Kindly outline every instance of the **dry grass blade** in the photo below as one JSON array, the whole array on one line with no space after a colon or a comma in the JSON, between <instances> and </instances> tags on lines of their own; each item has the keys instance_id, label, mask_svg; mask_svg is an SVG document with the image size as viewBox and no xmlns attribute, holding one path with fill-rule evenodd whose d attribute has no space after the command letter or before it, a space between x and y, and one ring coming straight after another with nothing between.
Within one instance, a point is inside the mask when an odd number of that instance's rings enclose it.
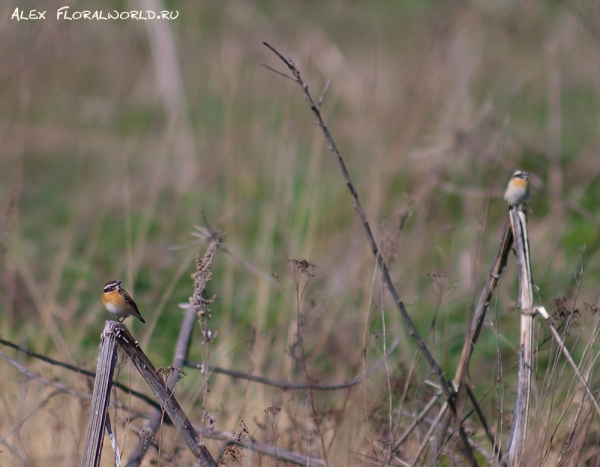
<instances>
[{"instance_id":1,"label":"dry grass blade","mask_svg":"<svg viewBox=\"0 0 600 467\"><path fill-rule=\"evenodd\" d=\"M535 309L542 317L548 326L559 348L572 368L575 374L579 380L590 400L598 416L600 417L600 407L586 379L573 359L560 334L552 322L545 308L541 307L536 307Z\"/></svg>"},{"instance_id":2,"label":"dry grass blade","mask_svg":"<svg viewBox=\"0 0 600 467\"><path fill-rule=\"evenodd\" d=\"M115 456L115 467L122 467L122 463L121 458L122 456L118 444L117 439L112 429L112 426L110 421L110 417L107 416L105 422L105 427L110 439L111 443Z\"/></svg>"}]
</instances>

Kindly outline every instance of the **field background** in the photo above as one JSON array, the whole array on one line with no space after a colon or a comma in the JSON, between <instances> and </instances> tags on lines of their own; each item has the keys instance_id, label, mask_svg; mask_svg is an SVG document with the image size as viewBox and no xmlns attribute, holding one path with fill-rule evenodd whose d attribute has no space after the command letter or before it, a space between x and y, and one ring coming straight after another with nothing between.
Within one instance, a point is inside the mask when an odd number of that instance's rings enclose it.
<instances>
[{"instance_id":1,"label":"field background","mask_svg":"<svg viewBox=\"0 0 600 467\"><path fill-rule=\"evenodd\" d=\"M560 297L563 311L580 310L567 340L577 358L593 355L583 368L591 368L598 349L594 346L597 318L583 302L598 304L600 257L600 2L540 1L257 1L167 2L166 9L179 11L178 19L160 25L174 36L175 56L165 49L162 34L142 20L56 21L55 11L66 3L5 0L0 8L0 337L57 359L94 370L100 332L107 315L99 299L103 283L118 278L135 299L148 324L126 321L156 366L169 366L182 315L179 305L192 294L193 257L207 247L191 234L198 225L221 230L229 254L217 252L209 291L217 295L210 324L219 336L210 346L210 364L282 380L304 382L303 358L312 381L332 383L350 380L378 360L396 338L400 343L385 367L353 390L314 394L329 461L334 465L382 464L391 420L398 433L434 389L423 381L431 376L381 284L359 220L336 164L297 85L256 64L258 60L283 71L282 64L261 42L266 41L294 60L317 100L330 78L322 108L409 313L450 379L454 372L471 310L493 262L507 210L502 194L513 169L532 171L533 198L529 215L533 275L541 291L535 302L553 312ZM89 404L27 378L0 360L0 466L79 465ZM242 419L253 437L299 452L323 455L306 392L288 392L213 374L206 409L216 417L216 430L239 431ZM471 381L493 428L508 432L515 393L519 316L514 307L518 289L513 256L471 363ZM555 465L567 439L586 452L588 465L594 465L599 436L598 419L592 420L585 438L568 438L581 396L572 392L570 369L546 380L544 375L554 352L543 324L539 329L538 382L552 380L552 410L542 398L534 400L540 455L535 465ZM90 391L90 380L1 348L33 371L82 391ZM193 422L202 423L201 375L190 369L176 392ZM191 460L174 431L163 430L160 465L184 465ZM127 453L143 420L124 425L128 411L110 412ZM48 10L46 20L18 21L9 19L16 8ZM121 370L120 380L149 393L127 362ZM104 10L149 9L136 1L103 3ZM315 265L312 277L299 273L288 259L306 259ZM243 465L275 465L275 460L245 454ZM136 414L147 412L149 407L121 392ZM101 8L90 1L72 3L70 12ZM207 353L196 338L189 357L199 360ZM476 422L469 433L489 450ZM409 460L420 439L416 438L400 454ZM105 442L103 465L112 465L109 442ZM153 449L143 465L154 465L160 454ZM600 378L591 372L591 389L600 387ZM220 446L208 440L208 447L215 456ZM298 327L303 337L304 353L297 342ZM264 412L270 407L282 408L277 415Z\"/></svg>"}]
</instances>

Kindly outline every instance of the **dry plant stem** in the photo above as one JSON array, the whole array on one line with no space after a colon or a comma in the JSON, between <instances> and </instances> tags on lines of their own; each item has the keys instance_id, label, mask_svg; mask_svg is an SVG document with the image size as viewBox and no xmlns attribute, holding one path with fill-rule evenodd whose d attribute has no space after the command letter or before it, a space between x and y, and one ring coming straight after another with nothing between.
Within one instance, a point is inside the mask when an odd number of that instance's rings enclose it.
<instances>
[{"instance_id":1,"label":"dry plant stem","mask_svg":"<svg viewBox=\"0 0 600 467\"><path fill-rule=\"evenodd\" d=\"M58 382L47 379L38 374L27 369L27 368L8 356L4 352L0 351L0 358L1 358L27 377L38 381L47 386L56 388L61 391L82 399L91 399L91 394L86 392L77 391L66 385Z\"/></svg>"},{"instance_id":2,"label":"dry plant stem","mask_svg":"<svg viewBox=\"0 0 600 467\"><path fill-rule=\"evenodd\" d=\"M229 440L222 443L216 456L215 455L215 460L217 464L222 465L223 461L222 460L227 451L228 446L232 444ZM196 427L200 433L204 429L201 427Z\"/></svg>"},{"instance_id":3,"label":"dry plant stem","mask_svg":"<svg viewBox=\"0 0 600 467\"><path fill-rule=\"evenodd\" d=\"M123 326L118 321L110 320L106 322L102 335L93 394L91 404L82 465L84 467L95 467L99 466L104 436L104 432L108 408L112 378L117 359L117 338L118 328Z\"/></svg>"},{"instance_id":4,"label":"dry plant stem","mask_svg":"<svg viewBox=\"0 0 600 467\"><path fill-rule=\"evenodd\" d=\"M304 390L308 388L307 383L291 383L279 381L242 372L213 366L208 367L210 373L224 374L236 378L244 379L287 390ZM385 363L385 359L390 357L397 347L399 342L396 338L384 356L364 374L359 375L349 381L337 384L311 384L310 387L314 390L332 391L346 389L358 385L367 379ZM184 359L188 352L186 347L183 364L179 363L183 342L183 338L194 324L194 313L190 316L187 310L175 350L175 356L172 364L172 368L182 368L186 366L201 370L201 363ZM35 358L39 359L52 365L62 367L80 374L94 378L96 373L66 363L55 360L8 341L0 339L0 344L10 347ZM41 381L45 384L51 385L79 398L90 399L92 394L76 391L65 385L44 378L28 370L23 366L0 351L0 358L4 359L18 370L30 377ZM156 401L144 394L114 380L112 385L138 398L155 407L161 413L160 406Z\"/></svg>"},{"instance_id":5,"label":"dry plant stem","mask_svg":"<svg viewBox=\"0 0 600 467\"><path fill-rule=\"evenodd\" d=\"M384 356L371 368L363 375L359 375L350 381L342 383L329 385L323 384L289 383L281 381L277 381L262 377L238 371L225 369L217 367L209 366L209 372L214 373L227 375L234 378L238 378L260 383L271 386L289 390L305 390L309 388L316 390L322 390L329 391L345 389L358 385L373 374L377 369L381 367L397 347L398 345L398 340L395 340ZM185 360L185 365L193 368L200 369L202 364L198 362Z\"/></svg>"},{"instance_id":6,"label":"dry plant stem","mask_svg":"<svg viewBox=\"0 0 600 467\"><path fill-rule=\"evenodd\" d=\"M186 310L183 322L181 326L179 335L176 346L175 353L172 363L172 368L181 369L188 351L196 315L194 310L189 306ZM152 439L152 436L143 436L139 438L137 443L130 455L125 467L132 467L140 465L146 450ZM152 435L156 433L160 426L165 412L159 408L152 413L149 420L145 423L145 429ZM173 391L180 375L178 371L170 373L167 386L170 391Z\"/></svg>"},{"instance_id":7,"label":"dry plant stem","mask_svg":"<svg viewBox=\"0 0 600 467\"><path fill-rule=\"evenodd\" d=\"M456 400L458 401L467 377L470 360L484 322L488 308L494 292L505 270L509 253L510 253L513 242L513 234L510 225L510 220L508 217L504 227L496 258L488 276L488 279L481 293L469 327L455 376L452 382L456 395ZM494 448L495 453L500 455L499 449L494 440L494 438L489 431L489 427L481 410L476 410L483 426ZM439 412L442 414L446 411L448 406L444 405Z\"/></svg>"},{"instance_id":8,"label":"dry plant stem","mask_svg":"<svg viewBox=\"0 0 600 467\"><path fill-rule=\"evenodd\" d=\"M450 440L452 434L456 431L451 424L447 424L441 425L441 421L438 421L438 430L441 435L445 434L444 445ZM485 449L475 441L471 440L473 447L479 451L483 455L488 459L492 459L490 452ZM436 414L435 419L428 417L424 417L421 422L430 427L436 420L440 420L442 419L439 414ZM412 417L415 415L410 411L404 409L400 411L403 416L408 417ZM489 460L487 465L497 465L490 461ZM464 465L464 463L460 462L454 462L458 465ZM407 465L411 465L408 462ZM440 396L441 398L441 391Z\"/></svg>"},{"instance_id":9,"label":"dry plant stem","mask_svg":"<svg viewBox=\"0 0 600 467\"><path fill-rule=\"evenodd\" d=\"M32 464L26 456L18 450L13 446L4 440L2 443L14 457L21 461L22 465L29 467L34 465Z\"/></svg>"},{"instance_id":10,"label":"dry plant stem","mask_svg":"<svg viewBox=\"0 0 600 467\"><path fill-rule=\"evenodd\" d=\"M117 439L115 435L112 430L111 421L110 423L110 418L107 413L107 416L105 422L105 427L110 439L113 450L115 454L115 467L122 467L121 459L121 455L120 451L118 447Z\"/></svg>"},{"instance_id":11,"label":"dry plant stem","mask_svg":"<svg viewBox=\"0 0 600 467\"><path fill-rule=\"evenodd\" d=\"M0 339L0 344L14 349L27 355L43 361L50 364L68 369L79 373L86 376L95 377L95 373L87 370L82 369L73 365L55 360L45 356L32 351L26 347L20 346L4 339Z\"/></svg>"},{"instance_id":12,"label":"dry plant stem","mask_svg":"<svg viewBox=\"0 0 600 467\"><path fill-rule=\"evenodd\" d=\"M501 463L502 453L500 446L496 442L495 438L491 431L487 422L484 414L471 388L468 385L466 388L468 396L472 403L485 431L489 441L493 448L494 454L497 460Z\"/></svg>"},{"instance_id":13,"label":"dry plant stem","mask_svg":"<svg viewBox=\"0 0 600 467\"><path fill-rule=\"evenodd\" d=\"M309 381L309 376L306 364L306 355L304 345L304 341L300 327L299 310L300 305L298 302L298 308L297 312L298 318L297 322L298 326L297 334L301 352L301 363L305 378L308 384L307 392L313 419L317 433L320 441L324 459L327 467L330 467L327 455L327 450L325 444L323 433L323 429L320 423L317 410L315 404L312 390ZM297 301L301 301L299 297Z\"/></svg>"},{"instance_id":14,"label":"dry plant stem","mask_svg":"<svg viewBox=\"0 0 600 467\"><path fill-rule=\"evenodd\" d=\"M445 411L443 408L431 425L428 431L424 437L422 442L411 465L411 467L418 465L419 458L420 458L432 435L434 430L439 425ZM446 401L443 406L447 405ZM444 432L446 431L444 428Z\"/></svg>"},{"instance_id":15,"label":"dry plant stem","mask_svg":"<svg viewBox=\"0 0 600 467\"><path fill-rule=\"evenodd\" d=\"M96 373L75 366L70 364L58 361L32 351L29 349L15 344L7 340L0 339L0 344L10 347L35 358L55 366L58 366L95 379ZM28 370L20 364L6 356L1 350L0 357L4 359L22 373L32 378L40 381L44 383L60 389L70 394L83 399L91 399L91 393L85 393L77 391L63 384L48 380ZM144 401L155 408L160 409L160 405L154 400L141 392L133 390L127 386L116 381L112 381L112 385L117 388Z\"/></svg>"},{"instance_id":16,"label":"dry plant stem","mask_svg":"<svg viewBox=\"0 0 600 467\"><path fill-rule=\"evenodd\" d=\"M390 451L394 456L394 451L397 447L397 441L394 441L399 428L402 422L401 418L401 414L410 389L410 384L413 379L413 371L416 369L417 359L413 358L413 360L405 378L405 382L402 394L398 403L398 408L394 411L399 414L392 432L392 436L390 444L391 449ZM441 396L441 391L437 391L433 398L436 402ZM419 415L411 415L410 419L420 419ZM430 401L427 405L429 407L428 411L432 407L434 402ZM409 434L414 428L409 431L405 428L403 435L408 432ZM372 439L373 435L369 434L369 435ZM418 424L418 421L414 422Z\"/></svg>"},{"instance_id":17,"label":"dry plant stem","mask_svg":"<svg viewBox=\"0 0 600 467\"><path fill-rule=\"evenodd\" d=\"M595 39L600 41L600 31L591 19L587 17L579 3L572 3L571 0L565 0L560 3L570 9L577 18L581 23Z\"/></svg>"},{"instance_id":18,"label":"dry plant stem","mask_svg":"<svg viewBox=\"0 0 600 467\"><path fill-rule=\"evenodd\" d=\"M130 358L135 366L144 378L158 399L161 405L173 423L196 458L201 461L202 465L206 467L218 467L206 447L200 444L198 434L191 424L173 395L172 391L167 388L164 381L158 374L155 368L151 362L138 346L136 340L122 324L117 337L120 345Z\"/></svg>"},{"instance_id":19,"label":"dry plant stem","mask_svg":"<svg viewBox=\"0 0 600 467\"><path fill-rule=\"evenodd\" d=\"M213 303L217 296L209 297L206 288L212 277L211 269L214 256L220 244L220 235L218 231L210 232L211 243L202 257L198 254L195 259L196 268L195 272L190 275L194 282L192 295L189 299L189 304L195 313L201 333L201 341L204 348L205 369L210 359L210 343L215 339L215 333L210 329L208 325L211 318L211 313L208 307ZM202 389L202 394L203 424L208 422L211 427L214 427L214 419L209 413L207 409L207 399L209 392L208 388L210 373L207 371L203 371L204 381Z\"/></svg>"},{"instance_id":20,"label":"dry plant stem","mask_svg":"<svg viewBox=\"0 0 600 467\"><path fill-rule=\"evenodd\" d=\"M594 417L589 417L581 433L580 438L582 440L590 439L589 438L591 435L590 431ZM581 458L584 450L580 450L576 450L575 457L574 461L572 465L585 465Z\"/></svg>"},{"instance_id":21,"label":"dry plant stem","mask_svg":"<svg viewBox=\"0 0 600 467\"><path fill-rule=\"evenodd\" d=\"M483 325L487 311L495 289L504 272L513 241L513 235L508 218L504 228L501 241L498 250L494 264L488 276L487 282L481 293L477 306L469 327L467 337L465 341L459 363L452 383L458 396L460 390L468 375L468 368L473 351Z\"/></svg>"},{"instance_id":22,"label":"dry plant stem","mask_svg":"<svg viewBox=\"0 0 600 467\"><path fill-rule=\"evenodd\" d=\"M33 300L42 320L49 334L65 360L69 359L69 352L65 340L57 323L57 318L52 311L50 306L43 294L35 278L31 269L25 260L18 260L17 266L24 282Z\"/></svg>"},{"instance_id":23,"label":"dry plant stem","mask_svg":"<svg viewBox=\"0 0 600 467\"><path fill-rule=\"evenodd\" d=\"M410 426L406 428L404 432L394 445L394 450L398 449L398 448L408 437L425 417L431 409L438 401L442 394L441 392L437 392L431 399L423 409L417 416Z\"/></svg>"},{"instance_id":24,"label":"dry plant stem","mask_svg":"<svg viewBox=\"0 0 600 467\"><path fill-rule=\"evenodd\" d=\"M586 393L590 399L597 414L600 418L600 407L586 379L579 369L576 363L571 356L558 331L554 326L548 317L545 321L551 332L561 351L573 369L577 377L584 388Z\"/></svg>"},{"instance_id":25,"label":"dry plant stem","mask_svg":"<svg viewBox=\"0 0 600 467\"><path fill-rule=\"evenodd\" d=\"M300 77L300 72L291 59L286 59L275 49L267 43L262 42L283 61L292 73L292 76L276 72L298 83L303 91L304 97L317 118L317 122L320 127L331 150L337 159L342 175L354 201L354 207L362 222L370 249L376 258L381 271L383 280L393 299L410 334L417 344L423 356L439 380L441 389L449 405L452 415L456 418L456 409L451 392L445 380L444 373L439 365L430 352L425 343L418 333L391 279L385 260L381 255L365 214L359 201L357 192L351 181L344 162L335 142L322 118L319 108L315 105L306 85ZM465 455L471 465L477 465L469 440L463 428L459 426L459 433Z\"/></svg>"},{"instance_id":26,"label":"dry plant stem","mask_svg":"<svg viewBox=\"0 0 600 467\"><path fill-rule=\"evenodd\" d=\"M195 428L201 433L203 437L215 440L225 441L227 445L233 444L260 454L268 456L278 460L309 467L327 467L326 462L322 459L304 455L299 453L283 449L279 447L267 444L252 438L240 438L234 433L213 431L194 425Z\"/></svg>"},{"instance_id":27,"label":"dry plant stem","mask_svg":"<svg viewBox=\"0 0 600 467\"><path fill-rule=\"evenodd\" d=\"M56 395L63 394L63 391L57 390L49 394L41 401L32 408L28 413L23 416L16 422L13 425L8 431L0 436L0 442L4 442L12 433L19 430L24 423L33 415L37 413L40 409L48 403L50 399Z\"/></svg>"},{"instance_id":28,"label":"dry plant stem","mask_svg":"<svg viewBox=\"0 0 600 467\"><path fill-rule=\"evenodd\" d=\"M385 360L386 374L386 378L388 394L388 431L389 429L387 446L388 446L386 458L384 460L384 465L389 465L392 455L394 430L393 425L393 394L389 366L386 358ZM386 326L384 302L384 294L383 285L380 286L380 304L382 325L383 341L383 347L385 353L386 347L387 330Z\"/></svg>"},{"instance_id":29,"label":"dry plant stem","mask_svg":"<svg viewBox=\"0 0 600 467\"><path fill-rule=\"evenodd\" d=\"M514 466L521 466L525 458L525 453L527 437L527 426L530 406L532 385L533 337L533 294L526 215L525 206L512 207L509 214L515 242L517 262L519 273L519 305L521 309L521 334L518 382L518 394L511 431L509 437L510 441L507 451L508 460Z\"/></svg>"},{"instance_id":30,"label":"dry plant stem","mask_svg":"<svg viewBox=\"0 0 600 467\"><path fill-rule=\"evenodd\" d=\"M235 444L259 453L300 465L306 465L312 467L322 467L326 465L323 460L306 456L257 441L252 440L237 442L233 435L225 432L218 432L212 433L208 430L203 430L203 436L211 439L224 440L229 444ZM76 391L64 384L49 380L32 372L0 351L0 357L6 361L29 378L37 380L46 385L58 388L57 393L66 393L82 399L91 399L91 394ZM335 385L327 385L319 384L311 385L311 389L326 390L336 390L345 389L359 384L370 376L383 365L384 359L389 357L399 345L396 339L385 354L365 375L361 375L348 382ZM216 367L210 367L210 372L221 373L262 383L293 390L306 389L307 384L292 384L279 382L239 372L227 370ZM113 380L112 384L129 393L135 395L159 409L148 416L149 420L144 428L155 433L161 421L163 412L158 403L147 396L131 389ZM195 322L195 313L188 309L181 328L172 367L181 368L177 363L187 354L187 346L183 345L185 335ZM7 341L1 341L1 343L33 357L87 376L95 377L95 373L67 364L59 362ZM140 447L147 448L146 442L138 441L127 462L126 467L139 465L143 457L143 452L139 452ZM192 367L198 367L193 362ZM144 439L152 440L150 436ZM169 380L168 387L172 385Z\"/></svg>"}]
</instances>

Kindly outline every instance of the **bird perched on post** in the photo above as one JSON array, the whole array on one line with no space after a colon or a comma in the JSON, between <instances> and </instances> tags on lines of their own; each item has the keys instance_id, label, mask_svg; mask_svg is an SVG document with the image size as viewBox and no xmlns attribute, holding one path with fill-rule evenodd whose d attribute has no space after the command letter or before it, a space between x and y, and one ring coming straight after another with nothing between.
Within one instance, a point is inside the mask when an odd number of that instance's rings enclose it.
<instances>
[{"instance_id":1,"label":"bird perched on post","mask_svg":"<svg viewBox=\"0 0 600 467\"><path fill-rule=\"evenodd\" d=\"M504 197L510 206L524 205L532 201L529 188L529 180L528 182L529 173L521 170L514 171L514 173L508 184Z\"/></svg>"},{"instance_id":2,"label":"bird perched on post","mask_svg":"<svg viewBox=\"0 0 600 467\"><path fill-rule=\"evenodd\" d=\"M113 280L106 283L103 290L102 302L108 312L112 315L118 318L122 318L121 323L127 316L134 316L144 323L146 322L142 317L135 302L131 297L120 285L123 281L117 281Z\"/></svg>"}]
</instances>

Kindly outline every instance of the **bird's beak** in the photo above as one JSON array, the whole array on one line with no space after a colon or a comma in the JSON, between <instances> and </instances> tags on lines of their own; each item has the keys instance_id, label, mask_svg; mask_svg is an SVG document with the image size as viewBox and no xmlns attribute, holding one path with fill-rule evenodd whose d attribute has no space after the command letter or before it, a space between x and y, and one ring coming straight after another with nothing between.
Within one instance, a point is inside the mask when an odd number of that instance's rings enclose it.
<instances>
[{"instance_id":1,"label":"bird's beak","mask_svg":"<svg viewBox=\"0 0 600 467\"><path fill-rule=\"evenodd\" d=\"M122 282L123 281L117 281L117 285L120 285Z\"/></svg>"}]
</instances>

